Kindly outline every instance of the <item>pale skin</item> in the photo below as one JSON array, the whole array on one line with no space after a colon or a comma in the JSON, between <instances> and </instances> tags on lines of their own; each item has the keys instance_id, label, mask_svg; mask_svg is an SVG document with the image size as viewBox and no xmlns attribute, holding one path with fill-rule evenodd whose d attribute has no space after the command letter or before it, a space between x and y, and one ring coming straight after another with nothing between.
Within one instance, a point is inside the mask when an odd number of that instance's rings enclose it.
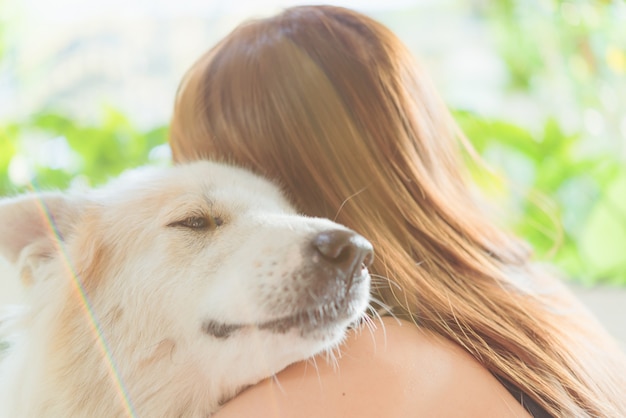
<instances>
[{"instance_id":1,"label":"pale skin","mask_svg":"<svg viewBox=\"0 0 626 418\"><path fill-rule=\"evenodd\" d=\"M323 356L312 361L297 363L284 370L273 379L268 379L248 389L226 404L214 417L221 418L254 416L260 418L295 417L304 418L323 417L328 418L351 417L369 418L420 417L461 417L500 418L513 417L526 418L531 417L502 385L499 381L466 352L444 338L421 331L414 324L385 317L372 333L366 329L351 332L341 348L341 356L335 365L329 364Z\"/></svg>"}]
</instances>

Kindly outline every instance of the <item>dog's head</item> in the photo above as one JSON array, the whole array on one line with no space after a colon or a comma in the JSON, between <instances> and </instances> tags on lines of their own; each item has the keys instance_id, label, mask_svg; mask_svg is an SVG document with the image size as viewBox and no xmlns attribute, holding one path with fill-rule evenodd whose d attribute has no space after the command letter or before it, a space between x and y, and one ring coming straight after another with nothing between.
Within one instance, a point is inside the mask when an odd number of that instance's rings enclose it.
<instances>
[{"instance_id":1,"label":"dog's head","mask_svg":"<svg viewBox=\"0 0 626 418\"><path fill-rule=\"evenodd\" d=\"M82 195L36 194L0 201L0 250L9 260L17 264L26 285L33 289L42 288L33 309L46 305L46 298L56 298L61 307L59 332L74 344L83 340L93 345L93 338L73 334L87 330L76 321L95 322L124 378L131 381L156 369L161 379L188 387L205 384L227 386L226 393L279 371L289 364L335 346L341 340L348 326L363 315L369 300L369 277L367 268L373 257L372 247L361 235L328 220L297 215L274 185L246 171L221 164L200 162L166 169L142 169L123 176L104 188ZM145 382L137 385L165 385L169 383Z\"/></svg>"}]
</instances>

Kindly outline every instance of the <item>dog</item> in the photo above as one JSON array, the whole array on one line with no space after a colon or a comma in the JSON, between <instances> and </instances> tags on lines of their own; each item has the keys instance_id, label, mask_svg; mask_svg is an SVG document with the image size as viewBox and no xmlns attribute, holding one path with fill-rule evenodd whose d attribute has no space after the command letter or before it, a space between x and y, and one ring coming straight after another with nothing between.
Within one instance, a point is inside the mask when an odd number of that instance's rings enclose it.
<instances>
[{"instance_id":1,"label":"dog","mask_svg":"<svg viewBox=\"0 0 626 418\"><path fill-rule=\"evenodd\" d=\"M0 200L0 253L16 266L26 290L28 307L3 318L0 359L0 418L39 417L207 417L243 389L273 375L293 363L338 347L349 327L364 319L369 303L370 277L367 268L373 259L373 247L364 237L330 220L299 215L274 184L243 169L221 163L204 161L169 167L136 169L103 187L83 192L49 192L33 193Z\"/></svg>"}]
</instances>

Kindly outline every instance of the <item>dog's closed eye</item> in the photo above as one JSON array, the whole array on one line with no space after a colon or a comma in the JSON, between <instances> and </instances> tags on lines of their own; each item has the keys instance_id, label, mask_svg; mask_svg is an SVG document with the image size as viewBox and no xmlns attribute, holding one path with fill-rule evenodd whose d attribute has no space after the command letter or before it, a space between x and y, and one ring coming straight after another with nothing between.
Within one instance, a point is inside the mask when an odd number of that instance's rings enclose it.
<instances>
[{"instance_id":1,"label":"dog's closed eye","mask_svg":"<svg viewBox=\"0 0 626 418\"><path fill-rule=\"evenodd\" d=\"M223 224L222 218L215 216L190 216L190 217L177 221L168 224L169 227L181 227L196 230L200 230L215 229Z\"/></svg>"}]
</instances>

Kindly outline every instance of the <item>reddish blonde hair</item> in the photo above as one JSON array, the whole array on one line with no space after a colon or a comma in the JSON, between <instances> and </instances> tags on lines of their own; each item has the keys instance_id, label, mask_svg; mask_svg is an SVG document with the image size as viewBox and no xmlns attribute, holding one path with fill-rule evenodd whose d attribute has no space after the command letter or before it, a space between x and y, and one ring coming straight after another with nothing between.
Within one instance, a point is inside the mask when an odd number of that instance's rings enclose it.
<instances>
[{"instance_id":1,"label":"reddish blonde hair","mask_svg":"<svg viewBox=\"0 0 626 418\"><path fill-rule=\"evenodd\" d=\"M179 89L171 129L171 145L175 162L206 158L233 162L278 182L302 213L334 219L362 233L374 243L377 252L372 272L388 279L374 290L374 296L420 326L460 344L494 374L510 380L555 416L573 417L594 416L611 417L626 416L626 362L616 345L591 317L579 315L581 308L562 286L531 263L529 250L523 243L502 231L477 200L462 159L463 150L473 153L423 72L394 34L380 23L353 11L329 6L293 7L274 17L242 24L200 59L189 71Z\"/></svg>"}]
</instances>

